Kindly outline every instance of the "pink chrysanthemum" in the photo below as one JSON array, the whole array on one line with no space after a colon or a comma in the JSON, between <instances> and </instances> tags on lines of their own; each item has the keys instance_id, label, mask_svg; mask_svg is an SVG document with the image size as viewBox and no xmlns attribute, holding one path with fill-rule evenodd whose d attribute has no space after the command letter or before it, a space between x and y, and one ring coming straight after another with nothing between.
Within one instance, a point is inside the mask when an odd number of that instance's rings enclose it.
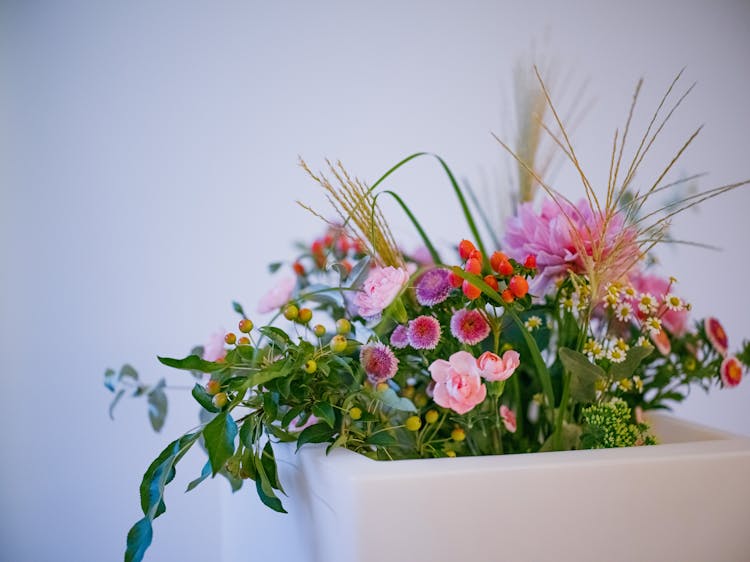
<instances>
[{"instance_id":1,"label":"pink chrysanthemum","mask_svg":"<svg viewBox=\"0 0 750 562\"><path fill-rule=\"evenodd\" d=\"M407 327L403 325L399 325L393 331L390 338L390 342L392 346L398 349L403 349L409 345L409 336Z\"/></svg>"},{"instance_id":2,"label":"pink chrysanthemum","mask_svg":"<svg viewBox=\"0 0 750 562\"><path fill-rule=\"evenodd\" d=\"M378 342L364 345L360 351L360 361L370 381L376 384L392 378L397 372L399 361L389 347L382 343Z\"/></svg>"},{"instance_id":3,"label":"pink chrysanthemum","mask_svg":"<svg viewBox=\"0 0 750 562\"><path fill-rule=\"evenodd\" d=\"M433 306L443 302L447 299L453 288L450 282L450 272L443 268L437 268L426 271L417 281L415 290L417 302L424 306Z\"/></svg>"},{"instance_id":4,"label":"pink chrysanthemum","mask_svg":"<svg viewBox=\"0 0 750 562\"><path fill-rule=\"evenodd\" d=\"M586 260L595 255L598 262L606 262L606 276L601 281L603 286L609 280L615 280L624 275L638 260L637 232L634 228L626 226L624 217L617 212L608 219L592 209L588 202L582 199L575 205L561 200L561 207L549 199L544 201L541 211L538 215L530 202L520 205L517 215L508 219L503 247L508 255L522 263L528 255L535 255L538 273L533 282L533 292L540 294L556 279L568 272L586 273Z\"/></svg>"},{"instance_id":5,"label":"pink chrysanthemum","mask_svg":"<svg viewBox=\"0 0 750 562\"><path fill-rule=\"evenodd\" d=\"M414 349L421 349L430 350L435 348L439 342L441 335L441 327L437 319L431 316L422 315L409 322L408 329L408 336L409 342Z\"/></svg>"},{"instance_id":6,"label":"pink chrysanthemum","mask_svg":"<svg viewBox=\"0 0 750 562\"><path fill-rule=\"evenodd\" d=\"M461 309L454 313L450 323L451 333L462 343L470 345L474 345L485 339L490 334L490 326L480 312L476 310Z\"/></svg>"},{"instance_id":7,"label":"pink chrysanthemum","mask_svg":"<svg viewBox=\"0 0 750 562\"><path fill-rule=\"evenodd\" d=\"M709 340L718 353L723 356L726 356L728 348L728 337L721 323L716 318L710 317L705 319L704 324L704 329Z\"/></svg>"},{"instance_id":8,"label":"pink chrysanthemum","mask_svg":"<svg viewBox=\"0 0 750 562\"><path fill-rule=\"evenodd\" d=\"M517 423L516 416L515 412L510 409L505 405L501 405L500 408L500 416L506 429L511 433L515 433L517 428Z\"/></svg>"},{"instance_id":9,"label":"pink chrysanthemum","mask_svg":"<svg viewBox=\"0 0 750 562\"><path fill-rule=\"evenodd\" d=\"M735 387L740 384L742 379L743 369L741 362L737 358L732 356L733 357L728 357L723 360L720 369L721 379L724 386Z\"/></svg>"}]
</instances>

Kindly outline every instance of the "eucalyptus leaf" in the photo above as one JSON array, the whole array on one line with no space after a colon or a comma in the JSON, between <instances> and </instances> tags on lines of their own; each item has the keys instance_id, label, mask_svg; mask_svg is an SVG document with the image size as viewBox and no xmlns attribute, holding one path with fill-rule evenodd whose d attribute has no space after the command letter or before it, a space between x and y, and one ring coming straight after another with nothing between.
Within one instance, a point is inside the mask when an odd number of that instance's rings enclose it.
<instances>
[{"instance_id":1,"label":"eucalyptus leaf","mask_svg":"<svg viewBox=\"0 0 750 562\"><path fill-rule=\"evenodd\" d=\"M168 403L166 394L164 390L166 383L163 377L152 390L149 391L147 396L149 420L154 431L158 432L162 429L166 419Z\"/></svg>"},{"instance_id":2,"label":"eucalyptus leaf","mask_svg":"<svg viewBox=\"0 0 750 562\"><path fill-rule=\"evenodd\" d=\"M620 363L616 363L611 366L608 372L610 379L617 380L624 378L631 377L642 362L647 357L651 354L652 348L648 347L638 346L630 349L627 353L625 360Z\"/></svg>"},{"instance_id":3,"label":"eucalyptus leaf","mask_svg":"<svg viewBox=\"0 0 750 562\"><path fill-rule=\"evenodd\" d=\"M232 301L232 307L235 312L243 316L244 317L246 317L245 314L244 310L241 304L236 301Z\"/></svg>"},{"instance_id":4,"label":"eucalyptus leaf","mask_svg":"<svg viewBox=\"0 0 750 562\"><path fill-rule=\"evenodd\" d=\"M117 393L114 398L110 404L109 409L109 415L110 419L114 420L113 413L115 407L125 393L127 391L124 389L120 389Z\"/></svg>"},{"instance_id":5,"label":"eucalyptus leaf","mask_svg":"<svg viewBox=\"0 0 750 562\"><path fill-rule=\"evenodd\" d=\"M417 409L413 402L407 398L403 397L399 397L393 389L388 388L381 391L377 391L375 395L377 399L384 403L388 407L395 410L406 412L416 413Z\"/></svg>"},{"instance_id":6,"label":"eucalyptus leaf","mask_svg":"<svg viewBox=\"0 0 750 562\"><path fill-rule=\"evenodd\" d=\"M580 352L567 348L560 348L558 353L564 367L570 374L570 390L571 398L579 402L593 402L596 397L596 382L605 377L605 373L602 368L590 362L588 358Z\"/></svg>"},{"instance_id":7,"label":"eucalyptus leaf","mask_svg":"<svg viewBox=\"0 0 750 562\"><path fill-rule=\"evenodd\" d=\"M370 270L369 266L371 261L371 257L367 256L359 260L349 273L346 281L345 288L350 289L357 289L365 281Z\"/></svg>"},{"instance_id":8,"label":"eucalyptus leaf","mask_svg":"<svg viewBox=\"0 0 750 562\"><path fill-rule=\"evenodd\" d=\"M303 300L315 302L322 304L331 304L342 309L344 306L344 299L340 289L335 287L331 287L320 284L313 284L306 288L304 292L300 293L299 298Z\"/></svg>"}]
</instances>

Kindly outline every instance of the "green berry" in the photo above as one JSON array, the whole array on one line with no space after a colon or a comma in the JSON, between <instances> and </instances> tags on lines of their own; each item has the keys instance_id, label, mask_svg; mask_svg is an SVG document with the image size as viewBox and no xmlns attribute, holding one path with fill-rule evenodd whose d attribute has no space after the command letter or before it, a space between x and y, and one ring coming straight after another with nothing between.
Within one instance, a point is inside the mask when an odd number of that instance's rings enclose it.
<instances>
[{"instance_id":1,"label":"green berry","mask_svg":"<svg viewBox=\"0 0 750 562\"><path fill-rule=\"evenodd\" d=\"M236 336L235 334L230 332L226 334L224 339L227 344L231 345L235 344L236 340Z\"/></svg>"},{"instance_id":2,"label":"green berry","mask_svg":"<svg viewBox=\"0 0 750 562\"><path fill-rule=\"evenodd\" d=\"M252 330L254 326L253 322L249 319L244 319L240 320L239 325L239 331L243 333L248 333Z\"/></svg>"},{"instance_id":3,"label":"green berry","mask_svg":"<svg viewBox=\"0 0 750 562\"><path fill-rule=\"evenodd\" d=\"M297 321L303 324L307 324L312 318L313 314L311 309L307 308L299 309L298 314Z\"/></svg>"},{"instance_id":4,"label":"green berry","mask_svg":"<svg viewBox=\"0 0 750 562\"><path fill-rule=\"evenodd\" d=\"M336 321L336 329L338 334L345 335L351 332L351 324L349 320L345 318L342 318Z\"/></svg>"},{"instance_id":5,"label":"green berry","mask_svg":"<svg viewBox=\"0 0 750 562\"><path fill-rule=\"evenodd\" d=\"M335 353L340 353L346 350L347 346L347 341L345 337L341 335L336 335L331 339L330 346L331 350Z\"/></svg>"},{"instance_id":6,"label":"green berry","mask_svg":"<svg viewBox=\"0 0 750 562\"><path fill-rule=\"evenodd\" d=\"M219 408L223 408L228 402L228 395L224 392L219 392L213 397L212 402L215 407Z\"/></svg>"},{"instance_id":7,"label":"green berry","mask_svg":"<svg viewBox=\"0 0 750 562\"><path fill-rule=\"evenodd\" d=\"M326 328L322 324L318 324L313 327L313 331L316 336L319 337L323 337L326 333Z\"/></svg>"},{"instance_id":8,"label":"green berry","mask_svg":"<svg viewBox=\"0 0 750 562\"><path fill-rule=\"evenodd\" d=\"M303 365L303 369L306 373L311 374L316 372L317 370L317 364L315 360L311 359L310 359Z\"/></svg>"},{"instance_id":9,"label":"green berry","mask_svg":"<svg viewBox=\"0 0 750 562\"><path fill-rule=\"evenodd\" d=\"M292 304L287 306L284 310L283 314L286 319L291 321L296 320L299 314L299 310L296 306Z\"/></svg>"}]
</instances>

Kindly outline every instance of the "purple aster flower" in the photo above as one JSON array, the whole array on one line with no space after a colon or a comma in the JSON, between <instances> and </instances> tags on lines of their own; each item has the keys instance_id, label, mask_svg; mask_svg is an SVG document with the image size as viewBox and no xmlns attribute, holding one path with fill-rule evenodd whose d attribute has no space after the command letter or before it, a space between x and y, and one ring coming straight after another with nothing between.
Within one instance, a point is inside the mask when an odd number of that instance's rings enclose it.
<instances>
[{"instance_id":1,"label":"purple aster flower","mask_svg":"<svg viewBox=\"0 0 750 562\"><path fill-rule=\"evenodd\" d=\"M360 351L360 361L370 381L374 384L386 381L394 376L397 372L399 361L395 356L392 350L386 345L379 342L363 345Z\"/></svg>"},{"instance_id":2,"label":"purple aster flower","mask_svg":"<svg viewBox=\"0 0 750 562\"><path fill-rule=\"evenodd\" d=\"M451 331L454 336L462 343L470 345L474 345L485 339L490 333L490 326L480 312L476 310L462 309L454 313L450 323Z\"/></svg>"},{"instance_id":3,"label":"purple aster flower","mask_svg":"<svg viewBox=\"0 0 750 562\"><path fill-rule=\"evenodd\" d=\"M441 328L437 319L431 316L422 315L418 317L410 322L408 326L408 334L409 342L414 349L425 349L430 350L436 348L441 336Z\"/></svg>"},{"instance_id":4,"label":"purple aster flower","mask_svg":"<svg viewBox=\"0 0 750 562\"><path fill-rule=\"evenodd\" d=\"M435 268L429 270L422 274L416 283L416 297L418 302L424 306L433 306L446 300L453 289L450 283L450 272L443 268Z\"/></svg>"},{"instance_id":5,"label":"purple aster flower","mask_svg":"<svg viewBox=\"0 0 750 562\"><path fill-rule=\"evenodd\" d=\"M403 349L409 345L409 338L408 331L407 327L403 325L398 325L394 330L391 335L390 342L392 346L398 349Z\"/></svg>"}]
</instances>

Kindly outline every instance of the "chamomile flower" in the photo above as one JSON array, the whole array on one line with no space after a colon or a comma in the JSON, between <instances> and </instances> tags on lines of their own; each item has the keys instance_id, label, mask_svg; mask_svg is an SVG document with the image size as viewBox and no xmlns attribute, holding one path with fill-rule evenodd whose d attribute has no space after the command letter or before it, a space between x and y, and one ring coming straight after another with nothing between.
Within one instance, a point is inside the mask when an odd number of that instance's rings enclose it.
<instances>
[{"instance_id":1,"label":"chamomile flower","mask_svg":"<svg viewBox=\"0 0 750 562\"><path fill-rule=\"evenodd\" d=\"M627 302L623 302L617 306L615 313L615 317L622 322L627 322L632 318L633 314L633 309L631 304Z\"/></svg>"},{"instance_id":2,"label":"chamomile flower","mask_svg":"<svg viewBox=\"0 0 750 562\"><path fill-rule=\"evenodd\" d=\"M677 296L672 293L668 293L668 294L664 296L664 303L667 308L671 311L681 311L685 309L685 303Z\"/></svg>"},{"instance_id":3,"label":"chamomile flower","mask_svg":"<svg viewBox=\"0 0 750 562\"><path fill-rule=\"evenodd\" d=\"M642 379L638 376L637 375L632 378L632 379L635 390L640 394L643 390L643 383Z\"/></svg>"},{"instance_id":4,"label":"chamomile flower","mask_svg":"<svg viewBox=\"0 0 750 562\"><path fill-rule=\"evenodd\" d=\"M626 352L631 348L623 338L618 338L617 340L613 342L613 347L615 347L625 352Z\"/></svg>"},{"instance_id":5,"label":"chamomile flower","mask_svg":"<svg viewBox=\"0 0 750 562\"><path fill-rule=\"evenodd\" d=\"M542 326L542 319L538 316L535 315L528 318L524 324L527 330L531 331Z\"/></svg>"},{"instance_id":6,"label":"chamomile flower","mask_svg":"<svg viewBox=\"0 0 750 562\"><path fill-rule=\"evenodd\" d=\"M615 345L611 348L609 350L607 354L607 358L613 363L620 363L624 361L626 357L626 352Z\"/></svg>"},{"instance_id":7,"label":"chamomile flower","mask_svg":"<svg viewBox=\"0 0 750 562\"><path fill-rule=\"evenodd\" d=\"M615 309L619 302L619 298L618 294L613 294L608 292L604 298L604 308L610 308Z\"/></svg>"},{"instance_id":8,"label":"chamomile flower","mask_svg":"<svg viewBox=\"0 0 750 562\"><path fill-rule=\"evenodd\" d=\"M632 390L633 386L633 382L629 379L624 378L618 381L618 388L623 391L628 392Z\"/></svg>"},{"instance_id":9,"label":"chamomile flower","mask_svg":"<svg viewBox=\"0 0 750 562\"><path fill-rule=\"evenodd\" d=\"M650 293L642 293L639 298L638 303L638 308L642 313L646 314L650 314L654 312L658 309L658 303L655 297Z\"/></svg>"},{"instance_id":10,"label":"chamomile flower","mask_svg":"<svg viewBox=\"0 0 750 562\"><path fill-rule=\"evenodd\" d=\"M630 299L635 299L637 295L636 291L632 285L626 285L622 290L622 294L626 297Z\"/></svg>"},{"instance_id":11,"label":"chamomile flower","mask_svg":"<svg viewBox=\"0 0 750 562\"><path fill-rule=\"evenodd\" d=\"M652 348L654 346L653 345L646 336L641 335L636 341L634 345L636 347Z\"/></svg>"},{"instance_id":12,"label":"chamomile flower","mask_svg":"<svg viewBox=\"0 0 750 562\"><path fill-rule=\"evenodd\" d=\"M644 323L644 327L650 332L650 334L654 335L662 330L662 322L659 318L655 317L648 317Z\"/></svg>"}]
</instances>

